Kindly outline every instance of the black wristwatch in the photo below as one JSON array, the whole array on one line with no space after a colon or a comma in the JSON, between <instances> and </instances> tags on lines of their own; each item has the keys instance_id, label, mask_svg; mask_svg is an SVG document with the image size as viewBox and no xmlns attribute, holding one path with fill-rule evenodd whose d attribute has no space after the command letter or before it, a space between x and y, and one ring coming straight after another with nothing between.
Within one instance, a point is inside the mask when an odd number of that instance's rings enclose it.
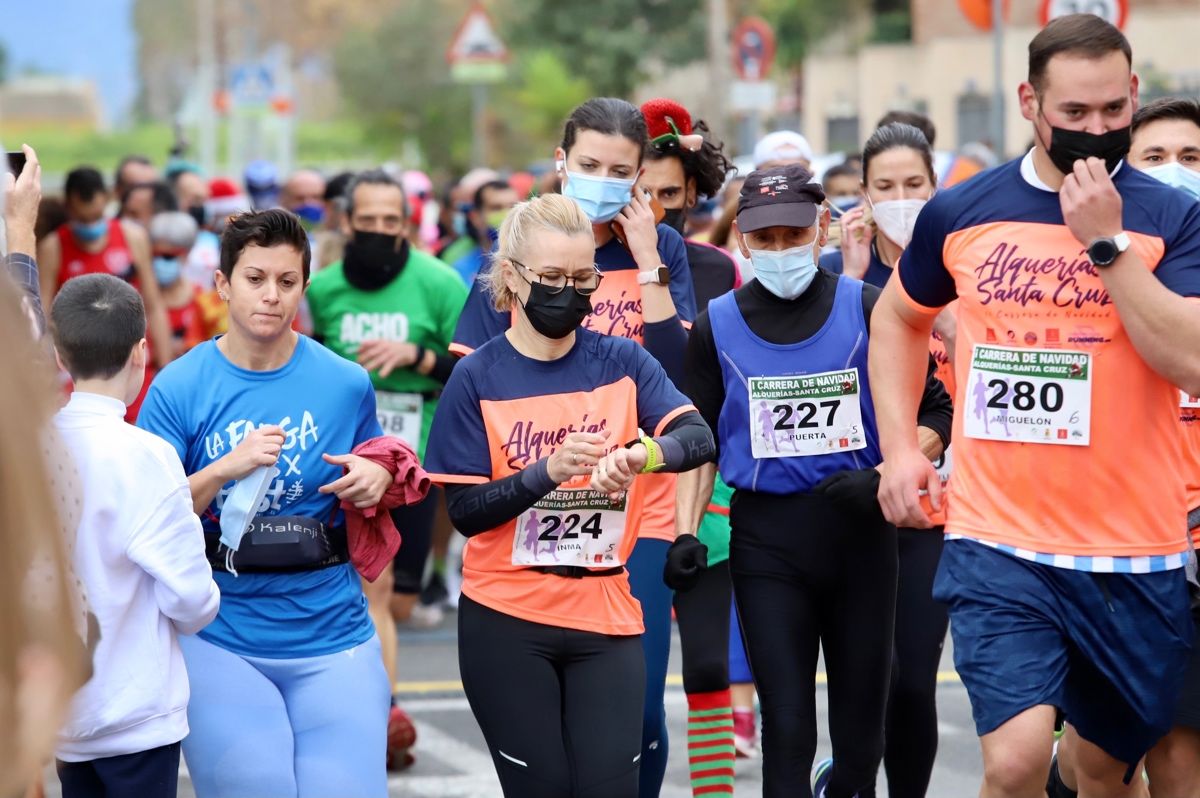
<instances>
[{"instance_id":1,"label":"black wristwatch","mask_svg":"<svg viewBox=\"0 0 1200 798\"><path fill-rule=\"evenodd\" d=\"M1101 268L1108 267L1124 252L1130 247L1131 243L1128 233L1122 232L1116 236L1096 239L1087 247L1088 258L1094 266Z\"/></svg>"}]
</instances>

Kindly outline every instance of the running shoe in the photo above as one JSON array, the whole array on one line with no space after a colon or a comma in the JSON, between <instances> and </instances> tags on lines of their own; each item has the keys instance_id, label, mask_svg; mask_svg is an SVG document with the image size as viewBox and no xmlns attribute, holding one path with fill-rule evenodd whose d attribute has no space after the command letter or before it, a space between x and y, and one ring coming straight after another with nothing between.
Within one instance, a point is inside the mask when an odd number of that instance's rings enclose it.
<instances>
[{"instance_id":1,"label":"running shoe","mask_svg":"<svg viewBox=\"0 0 1200 798\"><path fill-rule=\"evenodd\" d=\"M734 745L736 758L745 759L756 759L759 754L756 729L755 714L753 710L741 710L733 709Z\"/></svg>"},{"instance_id":2,"label":"running shoe","mask_svg":"<svg viewBox=\"0 0 1200 798\"><path fill-rule=\"evenodd\" d=\"M825 792L832 774L833 758L826 758L816 763L811 772L811 785L814 798L825 798Z\"/></svg>"},{"instance_id":3,"label":"running shoe","mask_svg":"<svg viewBox=\"0 0 1200 798\"><path fill-rule=\"evenodd\" d=\"M423 630L436 628L442 624L445 617L443 609L439 606L418 604L412 608L409 619L401 624L400 627L416 630Z\"/></svg>"},{"instance_id":4,"label":"running shoe","mask_svg":"<svg viewBox=\"0 0 1200 798\"><path fill-rule=\"evenodd\" d=\"M394 772L405 770L415 762L415 757L411 751L416 741L416 729L409 715L393 704L390 709L387 736L387 769Z\"/></svg>"}]
</instances>

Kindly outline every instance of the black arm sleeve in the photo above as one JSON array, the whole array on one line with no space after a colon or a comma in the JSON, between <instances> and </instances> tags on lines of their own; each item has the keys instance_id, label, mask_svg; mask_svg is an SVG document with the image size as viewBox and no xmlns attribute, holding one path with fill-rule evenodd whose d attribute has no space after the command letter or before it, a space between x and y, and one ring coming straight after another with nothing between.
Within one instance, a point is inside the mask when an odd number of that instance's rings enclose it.
<instances>
[{"instance_id":1,"label":"black arm sleeve","mask_svg":"<svg viewBox=\"0 0 1200 798\"><path fill-rule=\"evenodd\" d=\"M654 439L662 450L665 464L663 471L677 473L688 471L714 459L716 451L713 433L709 426L697 412L687 412L672 420L665 429L663 434Z\"/></svg>"},{"instance_id":2,"label":"black arm sleeve","mask_svg":"<svg viewBox=\"0 0 1200 798\"><path fill-rule=\"evenodd\" d=\"M683 371L688 335L677 315L659 322L644 324L644 347L649 354L657 360L673 383L678 387L683 384Z\"/></svg>"},{"instance_id":3,"label":"black arm sleeve","mask_svg":"<svg viewBox=\"0 0 1200 798\"><path fill-rule=\"evenodd\" d=\"M447 382L458 358L450 354L435 353L436 358L434 366L428 375L433 379L443 384Z\"/></svg>"},{"instance_id":4,"label":"black arm sleeve","mask_svg":"<svg viewBox=\"0 0 1200 798\"><path fill-rule=\"evenodd\" d=\"M944 446L950 445L953 417L953 407L951 398L941 382L936 376L936 363L931 354L928 360L926 382L918 410L917 425L931 429L939 435ZM865 285L863 291L863 307L864 315L869 331L872 312L882 292L873 286Z\"/></svg>"},{"instance_id":5,"label":"black arm sleeve","mask_svg":"<svg viewBox=\"0 0 1200 798\"><path fill-rule=\"evenodd\" d=\"M515 518L557 487L548 474L548 458L542 458L521 471L504 478L482 484L469 485L449 484L445 486L448 514L456 529L468 538L495 528Z\"/></svg>"},{"instance_id":6,"label":"black arm sleeve","mask_svg":"<svg viewBox=\"0 0 1200 798\"><path fill-rule=\"evenodd\" d=\"M718 418L725 399L725 390L711 325L707 311L702 311L695 321L688 341L684 363L686 378L681 388L697 408L701 417L712 431L717 429ZM714 438L713 459L717 457L720 445Z\"/></svg>"}]
</instances>

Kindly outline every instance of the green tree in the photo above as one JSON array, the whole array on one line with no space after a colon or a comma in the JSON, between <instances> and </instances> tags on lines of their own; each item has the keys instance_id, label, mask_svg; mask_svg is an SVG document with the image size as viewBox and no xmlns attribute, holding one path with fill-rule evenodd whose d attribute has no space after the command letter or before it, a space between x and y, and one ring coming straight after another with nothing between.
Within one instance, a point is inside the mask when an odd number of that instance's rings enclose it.
<instances>
[{"instance_id":1,"label":"green tree","mask_svg":"<svg viewBox=\"0 0 1200 798\"><path fill-rule=\"evenodd\" d=\"M452 83L444 56L459 15L446 9L447 4L406 0L372 26L349 29L334 50L335 71L349 110L368 122L375 132L417 142L427 162L443 167L463 168L468 162L472 132L469 88Z\"/></svg>"},{"instance_id":2,"label":"green tree","mask_svg":"<svg viewBox=\"0 0 1200 798\"><path fill-rule=\"evenodd\" d=\"M856 2L831 3L824 0L758 0L754 10L773 26L777 42L777 58L779 66L785 69L798 69L815 44L855 11Z\"/></svg>"},{"instance_id":3,"label":"green tree","mask_svg":"<svg viewBox=\"0 0 1200 798\"><path fill-rule=\"evenodd\" d=\"M1 41L0 44L0 85L7 81L9 63L7 49Z\"/></svg>"},{"instance_id":4,"label":"green tree","mask_svg":"<svg viewBox=\"0 0 1200 798\"><path fill-rule=\"evenodd\" d=\"M577 76L584 79L599 95L628 96L645 75L645 69L653 59L669 65L704 59L706 51L704 3L696 0L605 0L584 4L554 0L509 0L505 7L495 9L501 33L510 47L551 50Z\"/></svg>"},{"instance_id":5,"label":"green tree","mask_svg":"<svg viewBox=\"0 0 1200 798\"><path fill-rule=\"evenodd\" d=\"M548 158L561 133L563 123L571 110L593 94L591 87L583 78L573 75L555 52L548 50L536 50L523 53L513 66L516 79L500 91L497 104L504 129L504 149L510 163L521 163Z\"/></svg>"}]
</instances>

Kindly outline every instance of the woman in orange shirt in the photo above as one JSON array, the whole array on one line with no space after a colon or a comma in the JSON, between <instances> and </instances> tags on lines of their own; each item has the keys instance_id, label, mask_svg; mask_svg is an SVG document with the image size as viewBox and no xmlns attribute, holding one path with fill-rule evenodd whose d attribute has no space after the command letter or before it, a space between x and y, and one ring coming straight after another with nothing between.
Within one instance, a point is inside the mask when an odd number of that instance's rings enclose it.
<instances>
[{"instance_id":1,"label":"woman in orange shirt","mask_svg":"<svg viewBox=\"0 0 1200 798\"><path fill-rule=\"evenodd\" d=\"M459 609L459 655L465 691L492 753L505 795L523 798L577 796L637 798L644 678L642 609L631 593L625 565L636 541L645 488L635 475L657 471L685 471L713 458L712 432L654 359L634 341L579 328L603 277L596 267L592 223L574 200L548 195L516 206L503 224L489 285L497 310L512 312L512 327L460 361L446 387L431 429L425 468L446 485L450 519L469 539L464 555L463 594Z\"/></svg>"}]
</instances>

